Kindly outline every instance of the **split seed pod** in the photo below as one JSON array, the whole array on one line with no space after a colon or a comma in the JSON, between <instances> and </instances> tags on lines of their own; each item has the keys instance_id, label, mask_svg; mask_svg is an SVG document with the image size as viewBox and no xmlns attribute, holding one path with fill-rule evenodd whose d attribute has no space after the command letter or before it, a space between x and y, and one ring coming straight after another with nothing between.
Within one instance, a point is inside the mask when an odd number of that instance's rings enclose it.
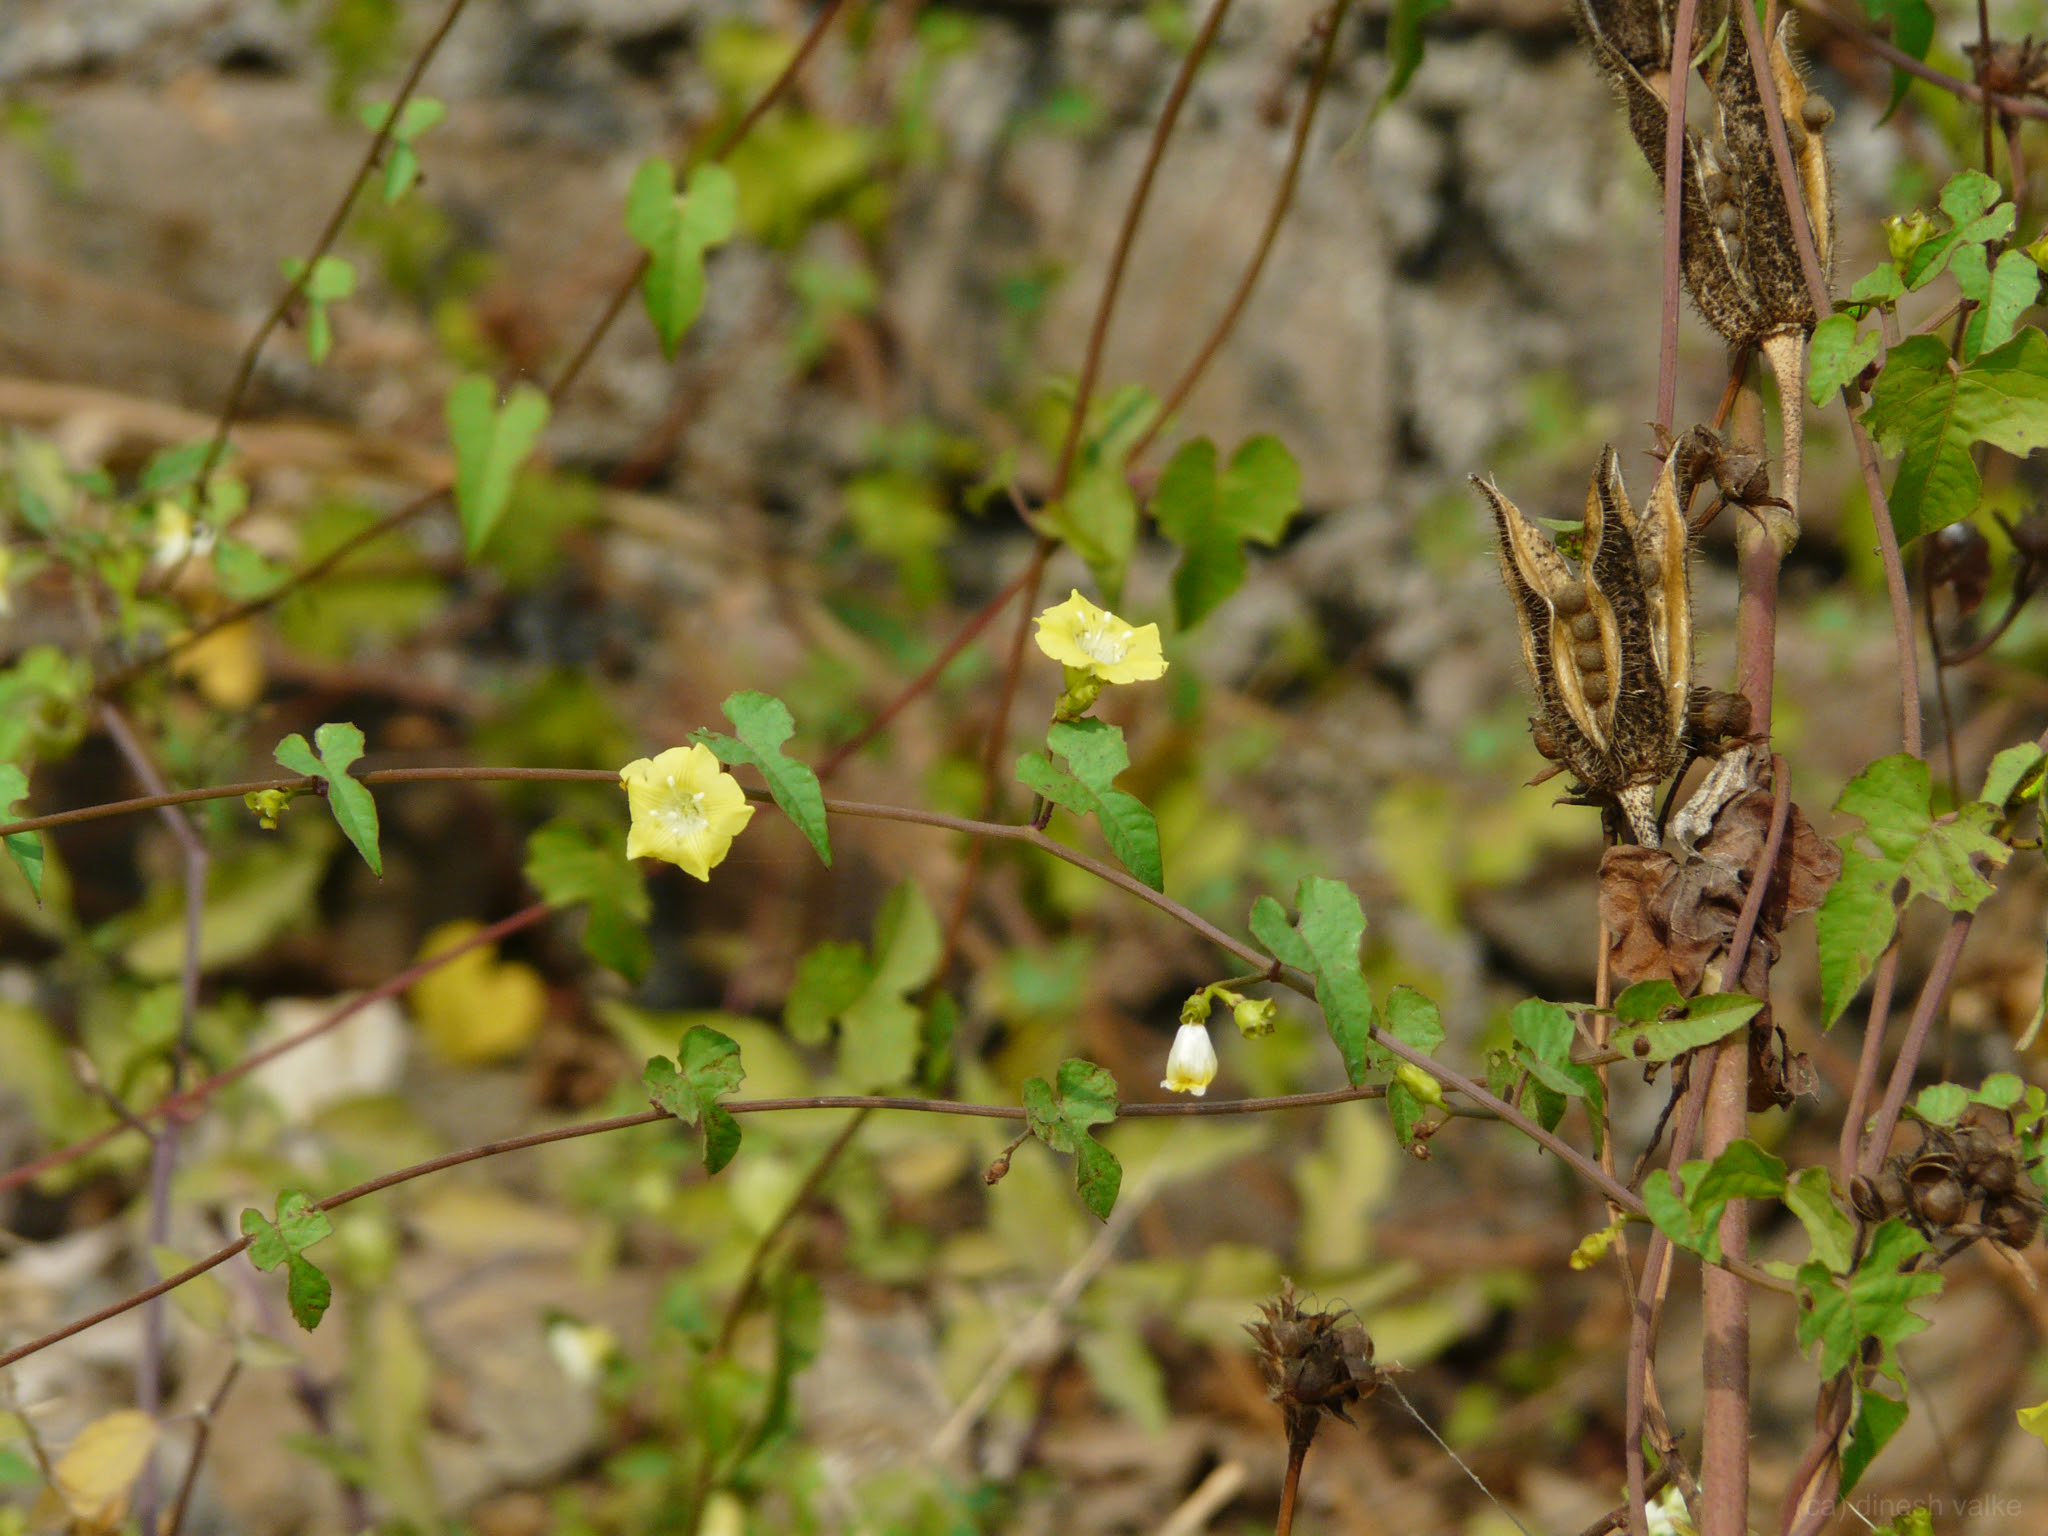
<instances>
[{"instance_id":1,"label":"split seed pod","mask_svg":"<svg viewBox=\"0 0 2048 1536\"><path fill-rule=\"evenodd\" d=\"M1642 512L1631 505L1621 478L1618 454L1609 446L1592 478L1584 513L1581 569L1576 569L1542 529L1487 480L1473 477L1496 517L1502 575L1515 604L1523 659L1542 708L1535 724L1539 748L1574 774L1587 794L1618 807L1636 841L1653 847L1660 841L1654 814L1655 787L1683 761L1693 662L1686 512L1693 486L1686 469L1696 455L1671 453Z\"/></svg>"},{"instance_id":2,"label":"split seed pod","mask_svg":"<svg viewBox=\"0 0 2048 1536\"><path fill-rule=\"evenodd\" d=\"M1696 23L1695 48L1724 21L1725 44L1700 66L1715 103L1715 133L1685 130L1681 159L1681 259L1688 288L1706 322L1730 341L1759 343L1775 334L1809 334L1818 320L1802 272L1793 226L1777 176L1762 96L1752 69L1744 30L1733 16L1710 2ZM1598 63L1620 93L1631 131L1661 185L1664 177L1673 49L1671 18L1664 0L1576 0L1575 9ZM1788 44L1789 13L1768 41L1767 64L1787 130L1802 201L1823 273L1830 267L1833 228L1828 166L1822 132L1832 113L1823 99L1811 96Z\"/></svg>"}]
</instances>

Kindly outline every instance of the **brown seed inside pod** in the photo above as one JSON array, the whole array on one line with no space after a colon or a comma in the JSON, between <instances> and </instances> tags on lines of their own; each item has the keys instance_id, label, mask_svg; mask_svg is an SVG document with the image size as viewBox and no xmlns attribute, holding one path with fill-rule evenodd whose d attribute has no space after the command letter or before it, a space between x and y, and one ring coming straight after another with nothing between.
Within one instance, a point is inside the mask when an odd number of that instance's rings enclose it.
<instances>
[{"instance_id":1,"label":"brown seed inside pod","mask_svg":"<svg viewBox=\"0 0 2048 1536\"><path fill-rule=\"evenodd\" d=\"M1540 720L1532 719L1530 723L1532 744L1540 756L1552 761L1560 760L1561 752L1554 734L1546 723Z\"/></svg>"},{"instance_id":2,"label":"brown seed inside pod","mask_svg":"<svg viewBox=\"0 0 2048 1536\"><path fill-rule=\"evenodd\" d=\"M1905 1182L1895 1161L1888 1161L1881 1169L1877 1184L1878 1195L1887 1213L1898 1213L1906 1208L1908 1197Z\"/></svg>"},{"instance_id":3,"label":"brown seed inside pod","mask_svg":"<svg viewBox=\"0 0 2048 1536\"><path fill-rule=\"evenodd\" d=\"M1581 678L1581 691L1587 703L1595 707L1605 705L1611 697L1611 688L1605 672L1588 672Z\"/></svg>"},{"instance_id":4,"label":"brown seed inside pod","mask_svg":"<svg viewBox=\"0 0 2048 1536\"><path fill-rule=\"evenodd\" d=\"M1726 259L1731 267L1739 269L1744 267L1746 260L1746 251L1742 241L1731 238L1725 242Z\"/></svg>"},{"instance_id":5,"label":"brown seed inside pod","mask_svg":"<svg viewBox=\"0 0 2048 1536\"><path fill-rule=\"evenodd\" d=\"M1571 620L1570 631L1573 638L1578 641L1594 641L1599 638L1600 630L1598 617L1589 611L1578 615Z\"/></svg>"},{"instance_id":6,"label":"brown seed inside pod","mask_svg":"<svg viewBox=\"0 0 2048 1536\"><path fill-rule=\"evenodd\" d=\"M1946 1175L1914 1181L1913 1196L1914 1207L1922 1220L1932 1227L1945 1229L1960 1221L1965 1213L1967 1196L1959 1181Z\"/></svg>"},{"instance_id":7,"label":"brown seed inside pod","mask_svg":"<svg viewBox=\"0 0 2048 1536\"><path fill-rule=\"evenodd\" d=\"M1638 558L1637 569L1639 578L1645 587L1653 590L1661 586L1663 573L1661 563L1653 556L1645 555Z\"/></svg>"},{"instance_id":8,"label":"brown seed inside pod","mask_svg":"<svg viewBox=\"0 0 2048 1536\"><path fill-rule=\"evenodd\" d=\"M1567 582L1559 587L1552 598L1556 610L1568 617L1585 613L1588 609L1588 598L1584 584L1576 582Z\"/></svg>"},{"instance_id":9,"label":"brown seed inside pod","mask_svg":"<svg viewBox=\"0 0 2048 1536\"><path fill-rule=\"evenodd\" d=\"M1835 114L1831 103L1823 96L1812 94L1801 104L1800 117L1806 128L1814 132L1819 132L1831 123Z\"/></svg>"},{"instance_id":10,"label":"brown seed inside pod","mask_svg":"<svg viewBox=\"0 0 2048 1536\"><path fill-rule=\"evenodd\" d=\"M1722 204L1728 202L1732 194L1732 184L1730 178L1724 173L1717 171L1707 174L1702 181L1702 193L1709 204Z\"/></svg>"},{"instance_id":11,"label":"brown seed inside pod","mask_svg":"<svg viewBox=\"0 0 2048 1536\"><path fill-rule=\"evenodd\" d=\"M1731 235L1740 231L1742 224L1741 210L1731 202L1725 202L1718 205L1713 212L1714 223L1724 232Z\"/></svg>"},{"instance_id":12,"label":"brown seed inside pod","mask_svg":"<svg viewBox=\"0 0 2048 1536\"><path fill-rule=\"evenodd\" d=\"M1596 642L1581 642L1574 645L1573 659L1580 672L1588 677L1602 672L1605 665L1605 655L1602 647Z\"/></svg>"}]
</instances>

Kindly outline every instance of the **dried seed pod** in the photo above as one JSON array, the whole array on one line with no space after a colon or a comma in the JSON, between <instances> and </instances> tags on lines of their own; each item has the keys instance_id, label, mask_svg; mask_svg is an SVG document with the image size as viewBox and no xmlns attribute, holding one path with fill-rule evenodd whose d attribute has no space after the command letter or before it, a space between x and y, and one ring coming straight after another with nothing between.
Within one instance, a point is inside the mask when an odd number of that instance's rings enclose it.
<instances>
[{"instance_id":1,"label":"dried seed pod","mask_svg":"<svg viewBox=\"0 0 2048 1536\"><path fill-rule=\"evenodd\" d=\"M2031 1245L2040 1230L2041 1209L2032 1201L2010 1197L1986 1201L1981 1214L1982 1223L1994 1239L2012 1249L2023 1249Z\"/></svg>"},{"instance_id":2,"label":"dried seed pod","mask_svg":"<svg viewBox=\"0 0 2048 1536\"><path fill-rule=\"evenodd\" d=\"M1619 806L1636 840L1653 845L1658 839L1654 815L1655 788L1678 766L1693 664L1686 511L1694 482L1689 467L1704 461L1699 452L1670 456L1642 512L1635 510L1622 483L1618 456L1610 446L1591 480L1584 512L1583 569L1575 569L1546 534L1488 481L1474 478L1496 517L1502 575L1516 604L1524 662L1543 707L1544 744L1556 748L1553 757L1577 776L1586 793Z\"/></svg>"},{"instance_id":3,"label":"dried seed pod","mask_svg":"<svg viewBox=\"0 0 2048 1536\"><path fill-rule=\"evenodd\" d=\"M1909 1193L1897 1159L1887 1160L1881 1169L1877 1183L1877 1193L1886 1215L1902 1214L1909 1206Z\"/></svg>"},{"instance_id":4,"label":"dried seed pod","mask_svg":"<svg viewBox=\"0 0 2048 1536\"><path fill-rule=\"evenodd\" d=\"M1716 105L1716 131L1711 138L1688 127L1681 150L1681 260L1688 289L1706 321L1730 341L1755 342L1781 332L1810 333L1818 318L1800 266L1797 243L1770 149L1768 122L1744 30L1730 18L1718 57L1709 57L1700 67ZM1631 132L1661 185L1665 172L1665 146L1673 65L1671 30L1663 0L1575 0L1575 13L1598 62L1620 94ZM1831 264L1832 206L1823 140L1817 130L1833 114L1819 98L1809 123L1805 80L1788 46L1789 14L1767 40L1765 62L1786 127L1800 194L1824 274ZM1732 204L1736 219L1729 223L1719 209Z\"/></svg>"},{"instance_id":5,"label":"dried seed pod","mask_svg":"<svg viewBox=\"0 0 2048 1536\"><path fill-rule=\"evenodd\" d=\"M1852 1208L1858 1216L1868 1222L1875 1223L1883 1221L1890 1214L1874 1182L1859 1174L1852 1177L1850 1188L1850 1200Z\"/></svg>"},{"instance_id":6,"label":"dried seed pod","mask_svg":"<svg viewBox=\"0 0 2048 1536\"><path fill-rule=\"evenodd\" d=\"M1909 1174L1913 1209L1923 1222L1934 1229L1947 1229L1961 1221L1967 1209L1968 1197L1960 1181L1946 1171L1936 1176L1922 1178Z\"/></svg>"},{"instance_id":7,"label":"dried seed pod","mask_svg":"<svg viewBox=\"0 0 2048 1536\"><path fill-rule=\"evenodd\" d=\"M1384 1374L1373 1365L1373 1346L1370 1337L1347 1310L1312 1310L1301 1307L1292 1282L1285 1279L1275 1300L1261 1305L1262 1321L1244 1326L1257 1345L1257 1356L1270 1398L1280 1404L1291 1449L1306 1452L1325 1413L1352 1422L1348 1410L1376 1390Z\"/></svg>"}]
</instances>

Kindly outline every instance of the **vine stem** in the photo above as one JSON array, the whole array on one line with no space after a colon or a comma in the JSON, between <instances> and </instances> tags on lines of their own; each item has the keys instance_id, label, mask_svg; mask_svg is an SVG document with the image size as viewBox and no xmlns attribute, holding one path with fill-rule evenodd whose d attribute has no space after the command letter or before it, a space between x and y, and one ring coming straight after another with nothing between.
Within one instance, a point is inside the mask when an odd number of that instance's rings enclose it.
<instances>
[{"instance_id":1,"label":"vine stem","mask_svg":"<svg viewBox=\"0 0 2048 1536\"><path fill-rule=\"evenodd\" d=\"M415 93L426 70L469 2L452 0L438 24L414 60L358 168L296 275L292 278L245 347L196 479L197 495L203 505L211 475L221 460L265 345L300 300L316 266L337 241L359 194L387 153L402 112Z\"/></svg>"},{"instance_id":2,"label":"vine stem","mask_svg":"<svg viewBox=\"0 0 2048 1536\"><path fill-rule=\"evenodd\" d=\"M1136 185L1127 203L1091 328L1071 411L1054 474L1049 500L1058 501L1068 493L1086 415L1098 378L1108 332L1139 223L1164 152L1193 81L1229 9L1232 0L1215 0L1180 64L1152 134Z\"/></svg>"},{"instance_id":3,"label":"vine stem","mask_svg":"<svg viewBox=\"0 0 2048 1536\"><path fill-rule=\"evenodd\" d=\"M189 1061L199 1002L205 890L211 862L208 847L182 809L166 806L158 812L180 848L185 909L179 985L179 1020L170 1060L172 1091L181 1088ZM171 1188L179 1150L180 1126L168 1121L149 1135L150 1155L148 1239L152 1252L167 1242L170 1222ZM153 1303L144 1313L136 1380L138 1410L154 1418L161 1408L165 1346L165 1319L162 1305ZM158 794L168 789L160 770L123 713L108 702L98 708L102 724L143 788ZM136 1511L142 1530L155 1529L158 1509L158 1458L152 1448L136 1488ZM155 1274L155 1259L144 1255L145 1273Z\"/></svg>"},{"instance_id":4,"label":"vine stem","mask_svg":"<svg viewBox=\"0 0 2048 1536\"><path fill-rule=\"evenodd\" d=\"M489 945L542 919L554 908L543 901L488 926L427 959L414 964L355 997L312 1025L249 1055L232 1066L172 1094L118 1124L0 1174L0 1193L19 1187L52 1170L91 1154L129 1129L151 1136L147 1122L160 1119L174 1125L226 1086L334 1028L377 1001L404 992L428 974L473 949Z\"/></svg>"},{"instance_id":5,"label":"vine stem","mask_svg":"<svg viewBox=\"0 0 2048 1536\"><path fill-rule=\"evenodd\" d=\"M1698 0L1679 0L1674 22L1673 51L1664 163L1664 220L1661 253L1660 335L1656 422L1668 432L1673 428L1676 408L1677 356L1681 277L1681 239L1685 114Z\"/></svg>"},{"instance_id":6,"label":"vine stem","mask_svg":"<svg viewBox=\"0 0 2048 1536\"><path fill-rule=\"evenodd\" d=\"M1253 254L1222 314L1129 453L1126 463L1137 463L1177 411L1181 408L1234 328L1259 279L1291 205L1311 131L1330 73L1338 36L1352 0L1336 0L1325 14L1322 45L1296 122L1285 166Z\"/></svg>"},{"instance_id":7,"label":"vine stem","mask_svg":"<svg viewBox=\"0 0 2048 1536\"><path fill-rule=\"evenodd\" d=\"M313 1203L310 1208L326 1212L412 1180L472 1162L538 1146L652 1124L673 1118L666 1110L654 1109L507 1138L454 1152L378 1176ZM1589 1160L1441 1062L1433 1061L1394 1038L1375 1032L1375 1042L1406 1059L1420 1059L1436 1078L1556 1152L1632 1216L1648 1219L1636 1195L1608 1181ZM839 1096L825 1095L720 1102L733 1115L814 1110L890 1110L1020 1121L1027 1119L1022 1107L896 1096ZM163 1295L246 1251L251 1239L244 1237L150 1286L0 1355L0 1370ZM1117 1117L1131 1119L1256 1114L1383 1096L1383 1084L1266 1099L1138 1104L1121 1106ZM1754 1284L1789 1296L1790 1284L1751 1266L1724 1257L1723 1265Z\"/></svg>"},{"instance_id":8,"label":"vine stem","mask_svg":"<svg viewBox=\"0 0 2048 1536\"><path fill-rule=\"evenodd\" d=\"M2048 103L1988 92L1978 85L1931 66L1880 37L1823 0L1789 0L1795 9L1820 19L1870 53L1964 101L1988 106L2007 117L2048 119Z\"/></svg>"}]
</instances>

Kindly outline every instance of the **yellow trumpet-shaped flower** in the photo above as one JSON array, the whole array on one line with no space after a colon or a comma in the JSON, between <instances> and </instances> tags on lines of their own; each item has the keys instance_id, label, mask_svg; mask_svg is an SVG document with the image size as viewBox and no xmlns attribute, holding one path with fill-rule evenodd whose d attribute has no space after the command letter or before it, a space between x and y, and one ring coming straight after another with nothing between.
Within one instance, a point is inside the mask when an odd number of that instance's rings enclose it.
<instances>
[{"instance_id":1,"label":"yellow trumpet-shaped flower","mask_svg":"<svg viewBox=\"0 0 2048 1536\"><path fill-rule=\"evenodd\" d=\"M1184 1023L1179 1028L1169 1053L1165 1078L1160 1085L1170 1091L1203 1096L1218 1070L1218 1057L1206 1027L1199 1023Z\"/></svg>"},{"instance_id":2,"label":"yellow trumpet-shaped flower","mask_svg":"<svg viewBox=\"0 0 2048 1536\"><path fill-rule=\"evenodd\" d=\"M734 839L755 814L738 782L722 769L712 751L702 743L668 749L652 759L638 759L621 769L621 781L629 797L631 823L626 850L628 858L651 857L671 862L701 881L725 858Z\"/></svg>"},{"instance_id":3,"label":"yellow trumpet-shaped flower","mask_svg":"<svg viewBox=\"0 0 2048 1536\"><path fill-rule=\"evenodd\" d=\"M1075 589L1069 599L1037 616L1036 645L1050 658L1073 670L1105 683L1116 684L1158 679L1168 669L1156 623L1133 627L1114 614L1091 603Z\"/></svg>"}]
</instances>

